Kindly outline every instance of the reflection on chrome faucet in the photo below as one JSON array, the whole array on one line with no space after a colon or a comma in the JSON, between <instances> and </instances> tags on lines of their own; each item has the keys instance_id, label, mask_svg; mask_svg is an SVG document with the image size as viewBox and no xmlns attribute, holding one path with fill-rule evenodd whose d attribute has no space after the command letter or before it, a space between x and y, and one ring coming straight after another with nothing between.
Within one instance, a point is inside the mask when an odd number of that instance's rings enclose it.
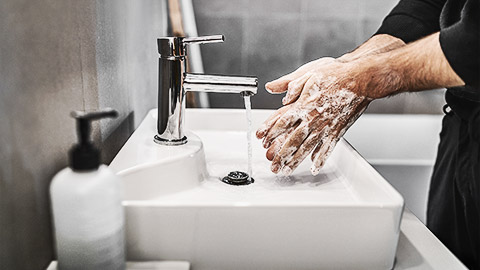
<instances>
[{"instance_id":1,"label":"reflection on chrome faucet","mask_svg":"<svg viewBox=\"0 0 480 270\"><path fill-rule=\"evenodd\" d=\"M158 100L158 115L157 130L158 134L154 136L154 141L160 144L167 145L178 145L185 144L187 141L183 128L183 123L185 104L186 91L210 92L231 93L238 93L243 96L248 95L253 95L257 93L258 80L254 77L249 77L218 75L211 75L186 73L187 55L187 49L186 45L191 44L215 43L224 41L223 35L188 38L182 37L166 37L158 39L159 65Z\"/></svg>"}]
</instances>

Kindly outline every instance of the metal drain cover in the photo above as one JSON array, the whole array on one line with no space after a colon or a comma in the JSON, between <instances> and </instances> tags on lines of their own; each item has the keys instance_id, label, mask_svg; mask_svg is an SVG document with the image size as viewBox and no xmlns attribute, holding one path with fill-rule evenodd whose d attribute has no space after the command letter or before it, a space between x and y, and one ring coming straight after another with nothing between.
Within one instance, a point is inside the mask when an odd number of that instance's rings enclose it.
<instances>
[{"instance_id":1,"label":"metal drain cover","mask_svg":"<svg viewBox=\"0 0 480 270\"><path fill-rule=\"evenodd\" d=\"M254 179L247 174L247 173L239 171L232 171L226 176L222 179L223 182L232 185L248 185L254 182Z\"/></svg>"}]
</instances>

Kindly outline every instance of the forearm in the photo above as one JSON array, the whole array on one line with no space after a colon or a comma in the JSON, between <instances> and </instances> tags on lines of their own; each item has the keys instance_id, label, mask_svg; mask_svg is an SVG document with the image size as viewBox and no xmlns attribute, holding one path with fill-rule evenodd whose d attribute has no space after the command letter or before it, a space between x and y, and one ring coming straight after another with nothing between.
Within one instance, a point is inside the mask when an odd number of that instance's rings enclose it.
<instances>
[{"instance_id":1,"label":"forearm","mask_svg":"<svg viewBox=\"0 0 480 270\"><path fill-rule=\"evenodd\" d=\"M411 92L446 87L460 86L465 84L461 78L453 71L441 49L439 39L439 33L435 33L427 37L391 51L384 53L372 55L360 58L355 61L349 63L352 67L352 75L358 78L356 81L362 83L362 87L356 88L363 92L362 95L372 98L381 98L403 92Z\"/></svg>"},{"instance_id":2,"label":"forearm","mask_svg":"<svg viewBox=\"0 0 480 270\"><path fill-rule=\"evenodd\" d=\"M337 59L339 61L344 62L348 62L353 61L366 56L378 54L386 52L405 46L405 43L400 39L390 35L386 34L380 34L372 37L354 50L354 51L347 53Z\"/></svg>"},{"instance_id":3,"label":"forearm","mask_svg":"<svg viewBox=\"0 0 480 270\"><path fill-rule=\"evenodd\" d=\"M290 102L282 104L286 105L296 99L300 92L304 82L299 84L298 82L292 84L303 76L321 66L325 65L334 61L340 63L345 63L356 60L365 56L386 52L400 47L406 45L403 41L390 35L384 34L380 34L371 38L353 51L342 56L336 59L328 57L324 57L314 61L312 61L302 66L293 72L283 76L278 79L268 83L265 85L265 89L271 93L282 93L288 90L287 98L288 96L290 98ZM292 86L298 86L299 88L292 90ZM295 94L291 93L295 91Z\"/></svg>"}]
</instances>

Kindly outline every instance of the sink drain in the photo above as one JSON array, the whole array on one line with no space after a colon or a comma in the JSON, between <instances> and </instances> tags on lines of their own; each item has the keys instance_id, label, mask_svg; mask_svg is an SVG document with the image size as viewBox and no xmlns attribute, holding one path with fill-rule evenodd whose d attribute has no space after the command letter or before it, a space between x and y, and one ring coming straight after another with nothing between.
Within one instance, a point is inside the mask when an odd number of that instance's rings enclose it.
<instances>
[{"instance_id":1,"label":"sink drain","mask_svg":"<svg viewBox=\"0 0 480 270\"><path fill-rule=\"evenodd\" d=\"M248 185L254 182L254 179L247 174L247 173L239 171L232 171L226 176L222 179L223 182L232 185Z\"/></svg>"}]
</instances>

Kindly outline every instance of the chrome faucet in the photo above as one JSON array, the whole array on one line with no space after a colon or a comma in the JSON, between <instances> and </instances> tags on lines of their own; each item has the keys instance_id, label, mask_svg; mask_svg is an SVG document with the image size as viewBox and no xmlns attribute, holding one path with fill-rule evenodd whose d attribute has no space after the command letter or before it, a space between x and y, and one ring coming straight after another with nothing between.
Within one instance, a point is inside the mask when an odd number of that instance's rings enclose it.
<instances>
[{"instance_id":1,"label":"chrome faucet","mask_svg":"<svg viewBox=\"0 0 480 270\"><path fill-rule=\"evenodd\" d=\"M186 72L187 58L187 49L186 45L191 44L216 43L224 41L224 35L213 35L215 36L194 37L190 38L184 37L164 37L158 39L159 65L158 100L158 117L157 130L158 134L154 138L154 142L165 145L181 145L188 142L183 129L186 91L212 92L229 93L238 93L244 96L253 95L257 93L258 80L254 77L227 76L221 75L190 74Z\"/></svg>"}]
</instances>

